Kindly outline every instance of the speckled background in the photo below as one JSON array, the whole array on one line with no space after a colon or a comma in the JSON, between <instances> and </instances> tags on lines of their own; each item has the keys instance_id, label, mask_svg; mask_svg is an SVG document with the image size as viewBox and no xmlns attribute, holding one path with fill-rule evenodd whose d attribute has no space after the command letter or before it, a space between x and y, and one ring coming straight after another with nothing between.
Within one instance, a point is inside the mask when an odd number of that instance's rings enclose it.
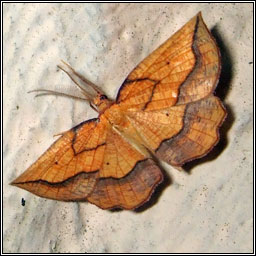
<instances>
[{"instance_id":1,"label":"speckled background","mask_svg":"<svg viewBox=\"0 0 256 256\"><path fill-rule=\"evenodd\" d=\"M252 142L253 120L253 62L253 4L246 3L226 4L211 3L121 4L50 4L52 3L4 4L3 14L4 28L4 78L3 82L4 112L3 122L4 136L3 151L4 155L3 182L3 252L82 252L176 252L239 253L252 252L253 196ZM95 117L95 113L88 106L86 102L53 96L35 98L27 91L39 88L45 88L67 92L77 91L67 76L56 68L62 58L67 61L78 71L105 90L106 94L114 98L122 82L130 71L145 57L191 18L201 10L206 23L216 38L221 50L223 65L220 81L216 93L224 102L228 111L228 116L221 130L221 141L208 156L185 166L187 172L179 172L168 165L164 164L166 178L149 203L137 211L104 211L89 203L67 203L43 199L7 184L20 174L43 153L55 139L52 135L64 131L89 118ZM26 201L25 207L20 204L23 197Z\"/></svg>"}]
</instances>

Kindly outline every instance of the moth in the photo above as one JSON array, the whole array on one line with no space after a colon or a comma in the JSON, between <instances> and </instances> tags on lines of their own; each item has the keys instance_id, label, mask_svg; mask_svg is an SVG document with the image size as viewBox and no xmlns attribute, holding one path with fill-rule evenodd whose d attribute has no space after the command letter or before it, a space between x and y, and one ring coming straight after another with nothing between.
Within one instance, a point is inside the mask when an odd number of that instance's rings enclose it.
<instances>
[{"instance_id":1,"label":"moth","mask_svg":"<svg viewBox=\"0 0 256 256\"><path fill-rule=\"evenodd\" d=\"M98 117L83 122L66 132L62 133L60 137L45 153L11 184L45 198L66 201L87 201L103 209L117 208L130 209L137 208L149 200L154 190L163 180L163 175L158 165L153 159L157 158L164 161L173 166L179 168L187 162L205 155L215 146L219 139L219 129L226 116L226 110L218 97L214 96L214 91L218 82L221 68L220 55L216 42L207 28L200 12L178 31L140 63L128 76L121 85L115 101L111 100L94 85L88 81L68 65L63 69L80 88L79 80L88 84L88 91L83 89L82 93L98 113Z\"/></svg>"}]
</instances>

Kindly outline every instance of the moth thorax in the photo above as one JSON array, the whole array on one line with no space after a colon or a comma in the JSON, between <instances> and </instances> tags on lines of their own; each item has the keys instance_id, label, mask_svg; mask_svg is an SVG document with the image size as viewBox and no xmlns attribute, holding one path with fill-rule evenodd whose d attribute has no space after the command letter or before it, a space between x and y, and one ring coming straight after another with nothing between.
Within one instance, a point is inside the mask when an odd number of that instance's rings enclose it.
<instances>
[{"instance_id":1,"label":"moth thorax","mask_svg":"<svg viewBox=\"0 0 256 256\"><path fill-rule=\"evenodd\" d=\"M104 113L106 117L110 123L117 126L122 124L124 121L124 116L122 112L121 111L120 107L117 105L112 105L112 107L111 108L106 110Z\"/></svg>"}]
</instances>

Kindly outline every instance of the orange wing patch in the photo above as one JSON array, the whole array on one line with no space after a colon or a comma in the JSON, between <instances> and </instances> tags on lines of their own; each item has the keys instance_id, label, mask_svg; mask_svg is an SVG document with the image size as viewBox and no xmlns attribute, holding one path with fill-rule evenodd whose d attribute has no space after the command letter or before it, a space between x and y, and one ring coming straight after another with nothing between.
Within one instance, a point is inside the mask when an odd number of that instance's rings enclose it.
<instances>
[{"instance_id":1,"label":"orange wing patch","mask_svg":"<svg viewBox=\"0 0 256 256\"><path fill-rule=\"evenodd\" d=\"M130 107L135 106L147 111L166 108L177 104L184 104L198 100L207 96L214 91L219 77L220 69L220 57L218 49L202 18L201 13L199 13L162 45L145 59L134 69L123 83L118 94L117 101Z\"/></svg>"},{"instance_id":2,"label":"orange wing patch","mask_svg":"<svg viewBox=\"0 0 256 256\"><path fill-rule=\"evenodd\" d=\"M136 129L137 133L139 133L141 137L141 142L144 146L152 151L158 148L161 142L166 139L170 138L179 133L183 126L183 118L185 110L185 105L180 106L175 106L162 110L150 111L152 112L144 111L133 111L125 112L130 121L132 126Z\"/></svg>"},{"instance_id":3,"label":"orange wing patch","mask_svg":"<svg viewBox=\"0 0 256 256\"><path fill-rule=\"evenodd\" d=\"M139 64L124 81L119 91L115 103L108 99L95 85L88 81L66 64L67 71L62 68L80 88L92 107L100 113L99 117L86 121L66 132L30 167L20 176L11 183L42 197L66 201L88 201L104 209L114 208L133 209L146 202L163 178L161 171L151 157L153 155L174 166L181 166L188 161L201 157L208 153L219 140L218 130L226 115L226 111L219 99L213 95L220 73L220 56L216 44L199 13L162 45ZM94 90L95 95L90 94L80 86L78 81L86 84Z\"/></svg>"}]
</instances>

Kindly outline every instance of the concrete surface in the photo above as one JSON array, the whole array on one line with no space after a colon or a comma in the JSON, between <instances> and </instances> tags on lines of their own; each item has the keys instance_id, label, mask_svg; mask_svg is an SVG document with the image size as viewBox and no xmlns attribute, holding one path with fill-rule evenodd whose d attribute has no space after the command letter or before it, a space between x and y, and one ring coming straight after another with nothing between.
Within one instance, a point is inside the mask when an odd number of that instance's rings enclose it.
<instances>
[{"instance_id":1,"label":"concrete surface","mask_svg":"<svg viewBox=\"0 0 256 256\"><path fill-rule=\"evenodd\" d=\"M3 93L4 105L3 128L4 135L3 150L4 158L3 173L3 248L5 253L74 252L145 252L200 253L239 253L252 252L253 198L252 138L253 126L253 26L253 4L245 3L201 3L103 4L57 4L10 3L4 4ZM192 162L186 166L187 172L180 172L165 164L166 180L149 203L137 211L104 211L89 203L67 203L43 199L7 184L20 174L42 154L55 139L52 135L69 129L75 125L96 115L85 102L53 96L35 98L27 91L39 88L45 88L67 92L77 92L67 76L55 67L62 59L67 61L78 71L105 90L106 94L114 98L122 82L130 71L145 57L169 37L200 10L206 23L216 38L220 47L223 59L223 65L221 77L216 93L223 101L228 111L228 117L221 130L221 141L209 155L201 160ZM24 206L20 205L23 197L26 201Z\"/></svg>"}]
</instances>

